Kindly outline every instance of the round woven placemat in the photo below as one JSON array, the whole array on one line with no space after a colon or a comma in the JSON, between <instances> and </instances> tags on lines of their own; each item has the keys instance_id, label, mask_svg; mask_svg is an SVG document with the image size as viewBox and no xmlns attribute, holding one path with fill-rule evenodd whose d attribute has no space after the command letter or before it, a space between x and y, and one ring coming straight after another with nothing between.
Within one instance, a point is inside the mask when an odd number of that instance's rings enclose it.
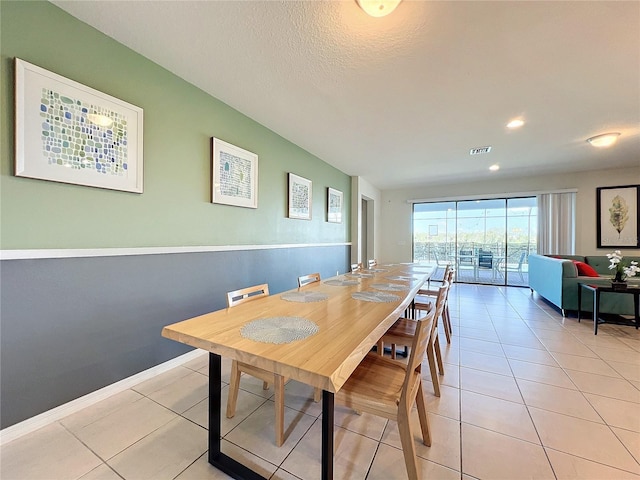
<instances>
[{"instance_id":1,"label":"round woven placemat","mask_svg":"<svg viewBox=\"0 0 640 480\"><path fill-rule=\"evenodd\" d=\"M385 272L389 271L385 269L374 268L370 268L368 269L364 269L363 272L367 273L371 272L372 273L378 273Z\"/></svg>"},{"instance_id":2,"label":"round woven placemat","mask_svg":"<svg viewBox=\"0 0 640 480\"><path fill-rule=\"evenodd\" d=\"M320 292L304 292L297 291L293 292L289 292L281 295L281 299L288 301L304 303L315 302L323 301L329 299L328 295Z\"/></svg>"},{"instance_id":3,"label":"round woven placemat","mask_svg":"<svg viewBox=\"0 0 640 480\"><path fill-rule=\"evenodd\" d=\"M361 291L363 292L356 292L352 294L352 298L365 301L372 302L393 302L401 300L399 296L387 293L381 292Z\"/></svg>"},{"instance_id":4,"label":"round woven placemat","mask_svg":"<svg viewBox=\"0 0 640 480\"><path fill-rule=\"evenodd\" d=\"M395 291L404 291L408 289L406 285L390 283L380 283L378 284L372 284L371 287L378 290Z\"/></svg>"},{"instance_id":5,"label":"round woven placemat","mask_svg":"<svg viewBox=\"0 0 640 480\"><path fill-rule=\"evenodd\" d=\"M359 273L355 272L357 273L348 273L347 275L351 277L360 278L371 278L375 275L371 274L365 273Z\"/></svg>"},{"instance_id":6,"label":"round woven placemat","mask_svg":"<svg viewBox=\"0 0 640 480\"><path fill-rule=\"evenodd\" d=\"M264 343L279 344L284 344L307 338L315 334L319 329L318 325L311 321L302 317L272 317L255 320L244 325L240 330L241 337Z\"/></svg>"},{"instance_id":7,"label":"round woven placemat","mask_svg":"<svg viewBox=\"0 0 640 480\"><path fill-rule=\"evenodd\" d=\"M340 279L332 279L324 282L325 283L329 285L338 286L350 286L357 285L360 283L358 280L352 279L354 280Z\"/></svg>"},{"instance_id":8,"label":"round woven placemat","mask_svg":"<svg viewBox=\"0 0 640 480\"><path fill-rule=\"evenodd\" d=\"M384 277L390 280L403 281L410 281L415 279L413 277L403 276L387 276L389 277Z\"/></svg>"}]
</instances>

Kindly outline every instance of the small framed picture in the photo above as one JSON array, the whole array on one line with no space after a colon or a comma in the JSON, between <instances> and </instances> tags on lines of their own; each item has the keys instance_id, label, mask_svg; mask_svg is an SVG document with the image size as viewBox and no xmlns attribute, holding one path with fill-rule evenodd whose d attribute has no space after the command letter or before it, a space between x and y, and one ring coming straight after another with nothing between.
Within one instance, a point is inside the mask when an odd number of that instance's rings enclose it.
<instances>
[{"instance_id":1,"label":"small framed picture","mask_svg":"<svg viewBox=\"0 0 640 480\"><path fill-rule=\"evenodd\" d=\"M596 189L597 195L597 248L640 248L640 237L639 233L640 215L640 184L614 187L601 187Z\"/></svg>"},{"instance_id":2,"label":"small framed picture","mask_svg":"<svg viewBox=\"0 0 640 480\"><path fill-rule=\"evenodd\" d=\"M22 60L15 58L15 97L16 103L15 154L15 176L138 193L143 193L143 110L136 106Z\"/></svg>"},{"instance_id":3,"label":"small framed picture","mask_svg":"<svg viewBox=\"0 0 640 480\"><path fill-rule=\"evenodd\" d=\"M342 223L343 192L332 188L328 186L327 201L327 221L333 223Z\"/></svg>"},{"instance_id":4,"label":"small framed picture","mask_svg":"<svg viewBox=\"0 0 640 480\"><path fill-rule=\"evenodd\" d=\"M216 138L212 138L212 203L251 208L258 208L258 155Z\"/></svg>"},{"instance_id":5,"label":"small framed picture","mask_svg":"<svg viewBox=\"0 0 640 480\"><path fill-rule=\"evenodd\" d=\"M297 219L311 220L312 212L312 181L292 173L288 173L288 218Z\"/></svg>"}]
</instances>

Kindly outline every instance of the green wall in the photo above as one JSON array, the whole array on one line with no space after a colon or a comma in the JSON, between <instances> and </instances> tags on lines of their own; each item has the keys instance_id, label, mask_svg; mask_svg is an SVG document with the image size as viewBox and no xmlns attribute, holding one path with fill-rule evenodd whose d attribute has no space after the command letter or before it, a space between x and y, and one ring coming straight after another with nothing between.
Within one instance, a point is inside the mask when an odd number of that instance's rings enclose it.
<instances>
[{"instance_id":1,"label":"green wall","mask_svg":"<svg viewBox=\"0 0 640 480\"><path fill-rule=\"evenodd\" d=\"M1 147L0 181L1 217L0 248L6 249L74 248L314 243L349 242L350 177L178 77L47 2L16 2L1 0L0 5L1 27ZM135 194L17 177L13 176L14 115L13 96L14 56L138 106L144 109L144 194ZM210 138L214 136L259 155L258 210L210 204ZM286 219L287 171L313 180L313 219L309 221ZM330 186L344 192L343 224L326 223L326 188Z\"/></svg>"}]
</instances>

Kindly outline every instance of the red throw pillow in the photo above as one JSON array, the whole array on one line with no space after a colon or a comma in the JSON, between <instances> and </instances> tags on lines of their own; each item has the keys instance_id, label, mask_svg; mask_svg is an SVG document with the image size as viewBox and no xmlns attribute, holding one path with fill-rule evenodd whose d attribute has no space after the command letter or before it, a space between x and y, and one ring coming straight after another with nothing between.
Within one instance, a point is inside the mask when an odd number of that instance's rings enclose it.
<instances>
[{"instance_id":1,"label":"red throw pillow","mask_svg":"<svg viewBox=\"0 0 640 480\"><path fill-rule=\"evenodd\" d=\"M583 262L577 261L574 260L573 262L576 266L578 273L579 276L598 277L600 276L595 270L594 268L587 264Z\"/></svg>"}]
</instances>

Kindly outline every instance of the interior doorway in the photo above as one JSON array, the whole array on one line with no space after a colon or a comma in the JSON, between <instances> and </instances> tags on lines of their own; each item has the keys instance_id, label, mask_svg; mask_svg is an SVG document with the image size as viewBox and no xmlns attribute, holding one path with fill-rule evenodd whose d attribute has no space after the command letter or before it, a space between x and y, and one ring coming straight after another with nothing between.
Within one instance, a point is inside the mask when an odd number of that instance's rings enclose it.
<instances>
[{"instance_id":1,"label":"interior doorway","mask_svg":"<svg viewBox=\"0 0 640 480\"><path fill-rule=\"evenodd\" d=\"M363 197L361 200L361 244L361 256L360 258L363 266L366 266L368 258L368 237L369 239L368 232L368 200Z\"/></svg>"}]
</instances>

